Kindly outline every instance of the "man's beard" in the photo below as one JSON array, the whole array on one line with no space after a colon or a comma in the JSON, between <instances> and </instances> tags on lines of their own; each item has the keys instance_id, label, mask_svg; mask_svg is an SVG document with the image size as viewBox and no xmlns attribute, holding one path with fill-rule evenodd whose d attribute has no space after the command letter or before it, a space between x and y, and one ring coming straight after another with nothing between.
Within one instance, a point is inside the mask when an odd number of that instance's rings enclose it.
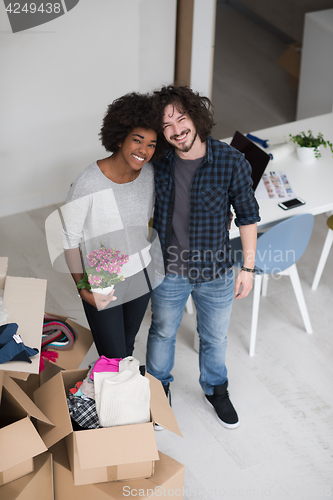
<instances>
[{"instance_id":1,"label":"man's beard","mask_svg":"<svg viewBox=\"0 0 333 500\"><path fill-rule=\"evenodd\" d=\"M175 146L175 150L176 149L182 152L186 153L190 151L197 137L197 132L196 132L192 141L190 145L189 146L181 147L181 144L180 147ZM181 133L180 135L182 135Z\"/></svg>"}]
</instances>

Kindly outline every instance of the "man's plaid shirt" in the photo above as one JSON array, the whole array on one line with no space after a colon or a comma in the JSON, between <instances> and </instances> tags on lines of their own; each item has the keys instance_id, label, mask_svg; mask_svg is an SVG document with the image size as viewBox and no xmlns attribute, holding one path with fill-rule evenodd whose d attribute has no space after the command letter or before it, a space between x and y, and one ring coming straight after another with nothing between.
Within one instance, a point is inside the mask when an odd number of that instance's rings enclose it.
<instances>
[{"instance_id":1,"label":"man's plaid shirt","mask_svg":"<svg viewBox=\"0 0 333 500\"><path fill-rule=\"evenodd\" d=\"M238 227L244 225L249 225L260 221L258 205L252 188L251 167L245 159L244 155L225 143L208 136L206 154L202 163L194 175L190 190L189 229L189 257L188 261L189 277L192 283L198 283L215 279L224 271L232 267L233 263L230 253L229 235L227 230L229 222L230 206L232 205L236 214L235 223ZM168 260L168 250L171 244L173 214L175 199L174 164L174 151L170 150L163 159L154 163L155 187L156 197L154 215L154 227L159 235L166 267Z\"/></svg>"}]
</instances>

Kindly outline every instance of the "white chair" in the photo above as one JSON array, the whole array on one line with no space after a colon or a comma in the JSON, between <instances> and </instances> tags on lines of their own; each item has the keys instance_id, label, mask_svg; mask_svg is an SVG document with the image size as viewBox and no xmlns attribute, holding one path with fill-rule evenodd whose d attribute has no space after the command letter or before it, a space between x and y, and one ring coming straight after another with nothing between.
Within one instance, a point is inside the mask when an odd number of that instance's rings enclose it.
<instances>
[{"instance_id":1,"label":"white chair","mask_svg":"<svg viewBox=\"0 0 333 500\"><path fill-rule=\"evenodd\" d=\"M333 215L328 218L327 223L329 229L326 238L324 245L319 261L311 289L314 291L317 290L318 285L323 271L330 251L333 241Z\"/></svg>"},{"instance_id":2,"label":"white chair","mask_svg":"<svg viewBox=\"0 0 333 500\"><path fill-rule=\"evenodd\" d=\"M249 356L253 356L255 352L255 348L259 309L261 286L263 282L263 295L265 295L267 290L267 280L269 275L277 274L290 276L305 328L306 332L310 334L313 332L302 290L297 270L296 263L303 254L308 244L312 231L314 220L313 214L302 214L283 221L277 224L258 237L255 263L259 273L254 275L253 304ZM236 266L241 267L243 263L243 253L241 247L240 237L231 241L234 261Z\"/></svg>"},{"instance_id":3,"label":"white chair","mask_svg":"<svg viewBox=\"0 0 333 500\"><path fill-rule=\"evenodd\" d=\"M194 313L193 301L191 295L189 295L187 302L185 307L188 314L190 314L190 315ZM199 352L199 337L197 331L195 331L194 334L194 350L197 352Z\"/></svg>"},{"instance_id":4,"label":"white chair","mask_svg":"<svg viewBox=\"0 0 333 500\"><path fill-rule=\"evenodd\" d=\"M186 310L188 314L193 314L194 310L193 308L193 304L192 299L190 294L187 301L185 308L186 306Z\"/></svg>"}]
</instances>

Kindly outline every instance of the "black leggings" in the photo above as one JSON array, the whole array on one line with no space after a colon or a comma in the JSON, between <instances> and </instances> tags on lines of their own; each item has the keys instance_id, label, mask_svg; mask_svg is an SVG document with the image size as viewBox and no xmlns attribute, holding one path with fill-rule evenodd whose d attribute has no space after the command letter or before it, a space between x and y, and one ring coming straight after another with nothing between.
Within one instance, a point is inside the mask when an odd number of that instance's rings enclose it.
<instances>
[{"instance_id":1,"label":"black leggings","mask_svg":"<svg viewBox=\"0 0 333 500\"><path fill-rule=\"evenodd\" d=\"M151 291L150 281L146 270L128 278L122 283L115 285L115 291L116 301L111 302L107 308L103 310L99 310L82 299L85 312L94 340L99 356L103 355L109 358L124 358L133 354L135 338L138 332L149 302ZM131 300L127 301L131 296L136 297ZM140 296L143 291L148 291Z\"/></svg>"}]
</instances>

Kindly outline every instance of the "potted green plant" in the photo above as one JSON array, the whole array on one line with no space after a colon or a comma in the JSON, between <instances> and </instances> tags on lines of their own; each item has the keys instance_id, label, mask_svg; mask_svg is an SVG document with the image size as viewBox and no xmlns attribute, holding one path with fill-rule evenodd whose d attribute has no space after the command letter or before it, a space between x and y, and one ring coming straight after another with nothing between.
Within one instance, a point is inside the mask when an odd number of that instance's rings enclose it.
<instances>
[{"instance_id":1,"label":"potted green plant","mask_svg":"<svg viewBox=\"0 0 333 500\"><path fill-rule=\"evenodd\" d=\"M308 130L308 133L302 132L296 135L289 134L289 140L297 145L297 153L300 160L305 163L311 163L317 158L321 157L320 146L329 147L333 156L333 144L329 141L325 140L322 133L318 133L317 137L314 136L311 130Z\"/></svg>"},{"instance_id":2,"label":"potted green plant","mask_svg":"<svg viewBox=\"0 0 333 500\"><path fill-rule=\"evenodd\" d=\"M88 253L87 257L89 265L85 270L83 278L77 282L77 289L87 289L105 295L109 294L117 283L124 281L124 277L120 275L121 267L129 261L129 256L121 254L120 251L113 248L108 249L101 243L100 249Z\"/></svg>"}]
</instances>

